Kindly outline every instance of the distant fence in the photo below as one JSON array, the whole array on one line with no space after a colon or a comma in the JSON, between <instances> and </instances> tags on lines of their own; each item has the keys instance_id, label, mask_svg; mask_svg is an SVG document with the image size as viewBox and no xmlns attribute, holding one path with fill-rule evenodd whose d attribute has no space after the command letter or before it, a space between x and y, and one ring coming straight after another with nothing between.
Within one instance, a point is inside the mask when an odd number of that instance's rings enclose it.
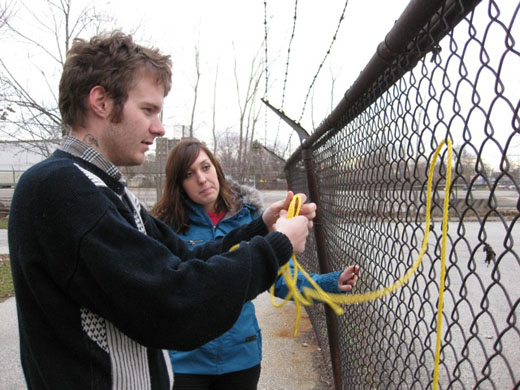
<instances>
[{"instance_id":1,"label":"distant fence","mask_svg":"<svg viewBox=\"0 0 520 390\"><path fill-rule=\"evenodd\" d=\"M165 180L165 173L149 173L143 174L129 175L127 171L125 177L129 177L128 184L131 191L135 193L145 208L151 209L162 193ZM0 170L0 218L9 214L9 210L14 189L20 177L26 171L22 170ZM262 177L258 178L252 175L248 180L243 180L245 184L256 188L261 191L264 190L287 190L287 185L286 180L281 181L275 180L266 180Z\"/></svg>"},{"instance_id":2,"label":"distant fence","mask_svg":"<svg viewBox=\"0 0 520 390\"><path fill-rule=\"evenodd\" d=\"M454 146L449 208L444 301L438 384L438 389L520 389L520 116L520 32L519 3L515 1L415 1L410 3L364 70L336 108L289 159L286 168L290 189L307 194L320 206L313 233L306 251L299 259L308 272L326 272L359 263L363 275L355 291L360 293L381 289L402 277L418 257L425 233L426 199L431 195L432 219L426 253L420 266L409 282L396 292L372 302L345 306L346 314L337 316L325 305L309 306L308 311L338 389L432 389L435 363L438 300L440 285L441 232L447 157L446 148L442 151L434 174L432 194L427 193L427 178L433 152L442 140L450 139Z\"/></svg>"},{"instance_id":3,"label":"distant fence","mask_svg":"<svg viewBox=\"0 0 520 390\"><path fill-rule=\"evenodd\" d=\"M12 170L0 170L0 218L3 218L9 214L9 212L13 191L19 178L24 171L11 169Z\"/></svg>"},{"instance_id":4,"label":"distant fence","mask_svg":"<svg viewBox=\"0 0 520 390\"><path fill-rule=\"evenodd\" d=\"M13 169L9 170L0 170L0 188L14 188L19 178L24 171L22 170L16 170Z\"/></svg>"}]
</instances>

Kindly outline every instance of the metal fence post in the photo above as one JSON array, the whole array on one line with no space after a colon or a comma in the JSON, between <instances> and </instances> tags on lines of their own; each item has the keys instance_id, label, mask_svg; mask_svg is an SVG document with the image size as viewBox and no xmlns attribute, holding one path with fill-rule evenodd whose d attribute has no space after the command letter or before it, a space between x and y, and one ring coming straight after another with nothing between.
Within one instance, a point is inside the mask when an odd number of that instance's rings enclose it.
<instances>
[{"instance_id":1,"label":"metal fence post","mask_svg":"<svg viewBox=\"0 0 520 390\"><path fill-rule=\"evenodd\" d=\"M342 386L341 363L339 351L338 331L335 314L329 306L325 304L325 309L327 330L334 382L336 390L341 390ZM320 216L319 207L314 220L314 232L320 271L322 273L327 273L331 271L328 261L323 228ZM311 149L302 148L302 155L307 178L310 200L319 206L319 192L315 172L315 165Z\"/></svg>"}]
</instances>

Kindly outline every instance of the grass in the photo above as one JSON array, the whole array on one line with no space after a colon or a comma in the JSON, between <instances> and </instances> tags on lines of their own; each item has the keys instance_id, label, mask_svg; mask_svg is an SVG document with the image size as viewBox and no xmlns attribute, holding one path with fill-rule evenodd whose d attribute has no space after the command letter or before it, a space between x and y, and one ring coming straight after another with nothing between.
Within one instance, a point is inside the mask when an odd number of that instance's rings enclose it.
<instances>
[{"instance_id":1,"label":"grass","mask_svg":"<svg viewBox=\"0 0 520 390\"><path fill-rule=\"evenodd\" d=\"M0 302L1 302L10 297L14 296L14 289L10 265L9 256L8 254L0 254ZM0 229L7 229L8 219L4 217L0 219Z\"/></svg>"},{"instance_id":2,"label":"grass","mask_svg":"<svg viewBox=\"0 0 520 390\"><path fill-rule=\"evenodd\" d=\"M8 255L0 255L0 302L1 302L10 297L14 296L14 289Z\"/></svg>"}]
</instances>

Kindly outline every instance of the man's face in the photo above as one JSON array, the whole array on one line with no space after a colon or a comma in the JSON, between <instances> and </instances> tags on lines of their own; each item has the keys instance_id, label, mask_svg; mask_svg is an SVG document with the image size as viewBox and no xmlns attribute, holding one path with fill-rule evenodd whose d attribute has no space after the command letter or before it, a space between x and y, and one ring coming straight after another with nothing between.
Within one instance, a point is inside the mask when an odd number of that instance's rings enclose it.
<instances>
[{"instance_id":1,"label":"man's face","mask_svg":"<svg viewBox=\"0 0 520 390\"><path fill-rule=\"evenodd\" d=\"M165 132L159 117L162 108L164 97L164 88L156 83L154 78L144 73L136 82L135 87L129 91L128 98L124 105L122 119L119 123L108 123L101 133L98 142L102 153L109 161L118 166L129 166L142 164L145 159L145 153L153 143L156 137L163 136Z\"/></svg>"}]
</instances>

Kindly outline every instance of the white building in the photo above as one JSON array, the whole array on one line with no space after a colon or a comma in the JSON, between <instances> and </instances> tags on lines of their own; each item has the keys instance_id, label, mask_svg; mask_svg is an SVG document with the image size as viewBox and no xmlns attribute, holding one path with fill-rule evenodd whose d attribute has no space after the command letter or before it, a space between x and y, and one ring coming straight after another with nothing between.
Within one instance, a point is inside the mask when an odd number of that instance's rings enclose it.
<instances>
[{"instance_id":1,"label":"white building","mask_svg":"<svg viewBox=\"0 0 520 390\"><path fill-rule=\"evenodd\" d=\"M30 167L45 158L44 156L27 150L21 146L19 142L5 141L0 141L0 186L4 187L9 186L14 186L14 184L22 173Z\"/></svg>"}]
</instances>

